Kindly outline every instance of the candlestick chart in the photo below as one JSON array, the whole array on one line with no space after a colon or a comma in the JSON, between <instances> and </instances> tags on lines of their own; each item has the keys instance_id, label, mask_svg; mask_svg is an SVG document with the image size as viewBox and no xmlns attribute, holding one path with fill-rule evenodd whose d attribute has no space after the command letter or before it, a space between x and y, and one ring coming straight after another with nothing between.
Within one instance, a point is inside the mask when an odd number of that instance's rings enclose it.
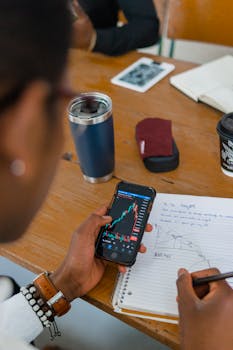
<instances>
[{"instance_id":1,"label":"candlestick chart","mask_svg":"<svg viewBox=\"0 0 233 350\"><path fill-rule=\"evenodd\" d=\"M112 222L104 226L102 233L101 243L100 247L106 251L106 256L113 254L124 254L133 255L137 246L141 239L144 227L144 221L147 214L148 206L150 202L150 198L142 195L129 192L119 191L116 196L112 204L109 214L112 218Z\"/></svg>"},{"instance_id":2,"label":"candlestick chart","mask_svg":"<svg viewBox=\"0 0 233 350\"><path fill-rule=\"evenodd\" d=\"M138 205L136 201L132 202L133 201L129 201L132 203L124 203L128 206L126 208L122 210L122 202L120 207L116 205L114 209L114 213L115 215L112 222L111 223L106 225L105 228L106 229L103 235L103 236L119 240L122 242L130 242L130 237L133 231L137 232L136 224L138 219Z\"/></svg>"}]
</instances>

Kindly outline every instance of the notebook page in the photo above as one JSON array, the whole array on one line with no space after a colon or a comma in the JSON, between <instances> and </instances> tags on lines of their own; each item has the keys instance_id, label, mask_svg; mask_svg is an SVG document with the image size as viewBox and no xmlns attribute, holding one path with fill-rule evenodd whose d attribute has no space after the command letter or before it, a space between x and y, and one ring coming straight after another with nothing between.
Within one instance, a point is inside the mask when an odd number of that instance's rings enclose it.
<instances>
[{"instance_id":1,"label":"notebook page","mask_svg":"<svg viewBox=\"0 0 233 350\"><path fill-rule=\"evenodd\" d=\"M204 64L199 67L195 68L171 77L170 80L171 84L185 93L190 97L197 101L200 95L203 95L207 92L222 86L228 87L232 85L233 77L233 56L227 55L211 62Z\"/></svg>"},{"instance_id":2,"label":"notebook page","mask_svg":"<svg viewBox=\"0 0 233 350\"><path fill-rule=\"evenodd\" d=\"M143 242L147 247L147 253L138 255L137 260L134 266L128 270L122 281L119 302L120 307L128 308L167 315L178 315L176 299L177 292L176 287L177 270L181 267L187 268L190 272L199 270L210 267L217 267L223 272L231 271L233 267L233 261L232 257L233 247L233 199L229 199L165 194L157 194L149 221L153 226L153 232L144 234ZM233 280L228 278L228 282L233 286Z\"/></svg>"},{"instance_id":3,"label":"notebook page","mask_svg":"<svg viewBox=\"0 0 233 350\"><path fill-rule=\"evenodd\" d=\"M231 87L218 87L212 90L207 92L199 97L199 100L212 106L220 110L225 113L229 113L233 111L233 83Z\"/></svg>"}]
</instances>

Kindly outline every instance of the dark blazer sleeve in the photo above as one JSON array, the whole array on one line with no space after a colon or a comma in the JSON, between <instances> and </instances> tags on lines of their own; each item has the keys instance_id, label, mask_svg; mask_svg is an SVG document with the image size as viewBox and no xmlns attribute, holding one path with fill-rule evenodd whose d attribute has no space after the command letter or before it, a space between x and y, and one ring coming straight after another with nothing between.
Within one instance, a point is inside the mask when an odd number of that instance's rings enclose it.
<instances>
[{"instance_id":1,"label":"dark blazer sleeve","mask_svg":"<svg viewBox=\"0 0 233 350\"><path fill-rule=\"evenodd\" d=\"M119 6L124 13L128 23L120 27L115 27L100 29L96 28L97 37L96 44L93 51L101 52L108 55L119 55L131 50L152 45L158 41L159 37L159 22L155 8L152 0L118 0Z\"/></svg>"}]
</instances>

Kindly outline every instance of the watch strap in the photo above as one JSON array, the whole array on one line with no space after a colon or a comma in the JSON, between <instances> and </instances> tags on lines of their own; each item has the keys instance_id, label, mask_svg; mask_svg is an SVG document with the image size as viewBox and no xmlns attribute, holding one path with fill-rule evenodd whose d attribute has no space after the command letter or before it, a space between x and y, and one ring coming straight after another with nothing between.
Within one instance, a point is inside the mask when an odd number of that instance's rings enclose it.
<instances>
[{"instance_id":1,"label":"watch strap","mask_svg":"<svg viewBox=\"0 0 233 350\"><path fill-rule=\"evenodd\" d=\"M71 307L70 303L69 302L65 297L62 292L58 290L52 282L49 277L49 273L47 272L43 272L34 279L33 282L34 285L37 289L41 295L41 296L46 302L53 310L55 315L57 316L61 316L68 312Z\"/></svg>"}]
</instances>

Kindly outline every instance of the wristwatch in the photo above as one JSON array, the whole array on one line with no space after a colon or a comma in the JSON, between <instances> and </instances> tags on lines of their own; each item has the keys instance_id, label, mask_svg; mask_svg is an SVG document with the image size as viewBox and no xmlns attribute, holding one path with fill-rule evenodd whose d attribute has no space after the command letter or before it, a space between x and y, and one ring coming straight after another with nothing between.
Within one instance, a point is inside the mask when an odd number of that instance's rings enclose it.
<instances>
[{"instance_id":1,"label":"wristwatch","mask_svg":"<svg viewBox=\"0 0 233 350\"><path fill-rule=\"evenodd\" d=\"M57 289L49 277L50 272L43 272L34 279L33 282L34 285L37 289L41 296L46 302L50 308L54 311L54 315L59 317L63 315L68 312L71 307L70 303L65 297L62 292L57 290Z\"/></svg>"}]
</instances>

